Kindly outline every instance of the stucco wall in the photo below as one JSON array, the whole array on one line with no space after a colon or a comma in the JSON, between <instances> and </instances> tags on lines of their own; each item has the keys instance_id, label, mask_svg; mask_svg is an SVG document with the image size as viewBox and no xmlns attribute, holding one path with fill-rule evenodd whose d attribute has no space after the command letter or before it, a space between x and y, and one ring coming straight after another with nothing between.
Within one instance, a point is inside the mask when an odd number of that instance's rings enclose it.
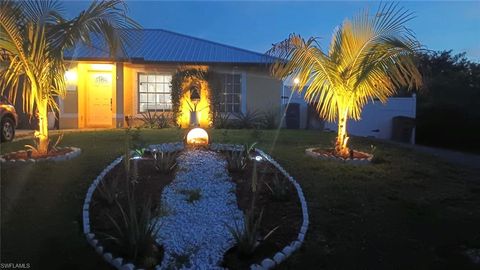
<instances>
[{"instance_id":1,"label":"stucco wall","mask_svg":"<svg viewBox=\"0 0 480 270\"><path fill-rule=\"evenodd\" d=\"M360 121L349 120L347 124L347 131L351 134L359 136L369 136L384 139L391 139L392 131L392 119L397 116L404 116L414 118L416 117L416 96L406 97L390 98L384 105L380 101L368 103L363 109ZM324 125L326 129L337 130L337 123L328 122ZM414 133L411 142L414 143Z\"/></svg>"},{"instance_id":2,"label":"stucco wall","mask_svg":"<svg viewBox=\"0 0 480 270\"><path fill-rule=\"evenodd\" d=\"M67 82L67 93L65 97L61 102L60 119L60 129L73 128L81 128L88 127L88 123L86 122L87 106L87 85L88 73L96 71L103 72L111 72L112 80L112 93L111 120L112 118L111 126L104 126L107 127L116 127L116 82L115 78L117 78L115 65L110 63L102 62L85 62L73 62L69 63L70 70L76 74L76 78L74 82ZM107 70L100 70L99 67L105 64L110 68Z\"/></svg>"},{"instance_id":3,"label":"stucco wall","mask_svg":"<svg viewBox=\"0 0 480 270\"><path fill-rule=\"evenodd\" d=\"M246 105L247 109L252 110L262 111L271 110L280 110L281 94L282 90L282 81L278 80L274 78L269 75L268 70L256 70L252 69L246 71Z\"/></svg>"},{"instance_id":4,"label":"stucco wall","mask_svg":"<svg viewBox=\"0 0 480 270\"><path fill-rule=\"evenodd\" d=\"M123 120L125 116L136 118L140 117L138 106L138 73L152 73L173 75L179 66L168 64L143 64L123 63L123 76L121 72L116 73L116 68L122 66L113 64L111 67L112 79L112 127L118 126L123 126L118 122ZM280 110L280 99L282 86L282 82L273 78L269 75L268 69L264 67L253 67L245 66L235 67L232 65L218 65L212 68L217 72L230 72L234 71L242 74L242 111L250 110L263 111L275 109ZM88 127L86 120L87 109L86 108L87 84L88 72L95 69L93 64L100 64L96 62L72 62L71 67L75 70L77 78L74 87L71 86L65 98L62 102L60 120L60 128L81 128ZM123 112L117 104L116 94L121 94L121 88L123 88L123 98L119 95L119 102L123 102ZM116 87L120 86L119 91L118 93Z\"/></svg>"}]
</instances>

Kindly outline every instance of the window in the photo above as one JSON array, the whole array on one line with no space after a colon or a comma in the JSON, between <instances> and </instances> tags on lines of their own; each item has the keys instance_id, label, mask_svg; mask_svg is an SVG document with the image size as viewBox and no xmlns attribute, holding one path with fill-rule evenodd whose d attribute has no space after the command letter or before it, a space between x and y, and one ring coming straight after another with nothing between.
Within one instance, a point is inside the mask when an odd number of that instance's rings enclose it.
<instances>
[{"instance_id":1,"label":"window","mask_svg":"<svg viewBox=\"0 0 480 270\"><path fill-rule=\"evenodd\" d=\"M139 83L138 87L139 101L139 112L154 111L164 111L172 109L171 92L171 84L170 86L172 75L152 74L139 74Z\"/></svg>"},{"instance_id":2,"label":"window","mask_svg":"<svg viewBox=\"0 0 480 270\"><path fill-rule=\"evenodd\" d=\"M236 74L219 74L220 81L222 89L220 100L220 112L237 113L241 112L241 91L242 87L241 82L241 74Z\"/></svg>"}]
</instances>

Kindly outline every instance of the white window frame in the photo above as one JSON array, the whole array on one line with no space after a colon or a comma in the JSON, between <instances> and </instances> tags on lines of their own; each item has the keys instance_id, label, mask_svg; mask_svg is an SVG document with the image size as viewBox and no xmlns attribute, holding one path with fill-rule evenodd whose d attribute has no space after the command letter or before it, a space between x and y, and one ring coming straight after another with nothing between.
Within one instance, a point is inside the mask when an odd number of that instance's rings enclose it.
<instances>
[{"instance_id":1,"label":"white window frame","mask_svg":"<svg viewBox=\"0 0 480 270\"><path fill-rule=\"evenodd\" d=\"M224 114L231 113L245 113L246 111L246 73L243 71L239 72L235 70L234 70L230 72L227 71L221 72L218 74L221 74L224 79L223 75L224 76L228 76L228 75L232 76L239 75L240 77L240 93L238 93L239 99L239 111L234 111L236 112L224 110L226 111L220 111L220 113L226 113ZM225 78L222 83L221 95L226 95L225 89ZM225 106L226 109L226 103L228 102L221 103L223 102L220 102L220 106ZM237 103L233 103L231 104L235 104Z\"/></svg>"},{"instance_id":2,"label":"white window frame","mask_svg":"<svg viewBox=\"0 0 480 270\"><path fill-rule=\"evenodd\" d=\"M142 113L150 111L151 112L168 112L172 111L172 107L171 92L172 91L171 86L171 81L158 83L156 82L150 82L156 85L157 84L163 84L168 86L170 97L170 103L166 102L161 102L155 101L157 102L151 103L156 105L161 104L169 105L171 108L167 108L151 109L147 108L145 111L141 111L141 104L149 104L147 95L147 102L141 102L141 94L149 94L148 87L146 92L141 90L141 84L146 82L141 82L140 77L143 76L157 76L167 76L172 77L172 74L168 73L150 72L137 72L137 113L141 114ZM154 94L164 95L168 95L168 92L156 92L155 90ZM149 84L148 80L146 83Z\"/></svg>"}]
</instances>

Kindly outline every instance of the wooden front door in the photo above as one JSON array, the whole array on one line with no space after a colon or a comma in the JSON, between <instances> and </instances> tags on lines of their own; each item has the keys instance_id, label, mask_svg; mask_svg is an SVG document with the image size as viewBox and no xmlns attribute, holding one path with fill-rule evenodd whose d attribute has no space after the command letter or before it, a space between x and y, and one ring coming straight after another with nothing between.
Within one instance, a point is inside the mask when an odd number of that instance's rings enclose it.
<instances>
[{"instance_id":1,"label":"wooden front door","mask_svg":"<svg viewBox=\"0 0 480 270\"><path fill-rule=\"evenodd\" d=\"M90 71L88 77L87 87L86 112L86 127L112 127L112 72L96 72Z\"/></svg>"}]
</instances>

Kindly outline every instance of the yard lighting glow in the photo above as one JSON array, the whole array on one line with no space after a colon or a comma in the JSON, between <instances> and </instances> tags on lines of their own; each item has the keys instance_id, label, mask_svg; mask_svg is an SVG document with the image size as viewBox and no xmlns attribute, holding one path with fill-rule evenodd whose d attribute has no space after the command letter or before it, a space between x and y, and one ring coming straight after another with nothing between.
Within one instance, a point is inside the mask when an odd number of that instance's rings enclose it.
<instances>
[{"instance_id":1,"label":"yard lighting glow","mask_svg":"<svg viewBox=\"0 0 480 270\"><path fill-rule=\"evenodd\" d=\"M186 140L187 144L196 146L207 145L208 145L209 139L208 133L203 129L201 128L194 128L188 132Z\"/></svg>"},{"instance_id":2,"label":"yard lighting glow","mask_svg":"<svg viewBox=\"0 0 480 270\"><path fill-rule=\"evenodd\" d=\"M263 159L263 157L261 156L255 156L254 159L258 162L262 161Z\"/></svg>"},{"instance_id":3,"label":"yard lighting glow","mask_svg":"<svg viewBox=\"0 0 480 270\"><path fill-rule=\"evenodd\" d=\"M68 83L75 83L77 80L77 74L76 70L72 70L74 69L70 70L69 70L65 72L65 78Z\"/></svg>"},{"instance_id":4,"label":"yard lighting glow","mask_svg":"<svg viewBox=\"0 0 480 270\"><path fill-rule=\"evenodd\" d=\"M295 78L293 82L295 85L299 84L300 81L299 78Z\"/></svg>"}]
</instances>

